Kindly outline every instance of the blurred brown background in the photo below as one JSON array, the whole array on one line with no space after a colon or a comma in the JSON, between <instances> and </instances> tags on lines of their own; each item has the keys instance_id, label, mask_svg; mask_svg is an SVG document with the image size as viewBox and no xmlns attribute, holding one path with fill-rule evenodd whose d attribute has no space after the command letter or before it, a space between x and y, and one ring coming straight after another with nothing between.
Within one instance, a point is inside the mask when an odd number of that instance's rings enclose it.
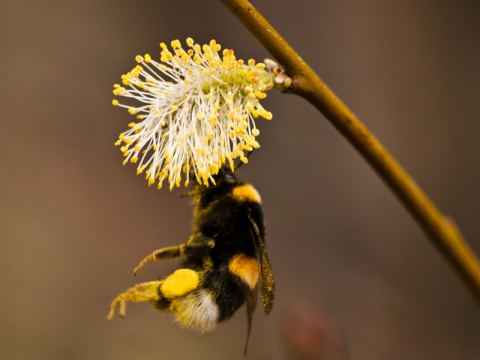
<instances>
[{"instance_id":1,"label":"blurred brown background","mask_svg":"<svg viewBox=\"0 0 480 360\"><path fill-rule=\"evenodd\" d=\"M178 193L148 188L144 179L135 175L135 166L122 166L122 153L112 145L131 119L127 112L111 106L112 85L134 65L135 54L159 54L158 42L191 36L200 43L214 38L225 47L232 47L239 58L261 60L269 55L218 1L175 0L25 1L0 1L0 99L2 130L0 184L0 292L0 359L242 359L246 327L244 309L212 334L200 335L178 329L169 315L157 313L146 304L131 304L126 319L105 320L111 299L134 283L129 271L151 250L185 241L190 233L191 210L188 200L179 198ZM262 193L267 222L269 250L277 281L276 305L268 318L256 312L248 359L333 359L322 346L342 346L349 360L419 359L480 359L480 314L478 305L398 202L356 152L311 105L294 96L271 91L264 105L275 114L271 122L259 121L261 148L241 171ZM386 145L446 214L453 216L476 252L480 253L480 36L480 5L479 1L417 0L389 1L376 0L280 1L256 0L255 4L303 57ZM318 349L309 355L288 342L301 319L314 322L311 336ZM136 281L152 280L170 272L176 263L150 264Z\"/></svg>"}]
</instances>

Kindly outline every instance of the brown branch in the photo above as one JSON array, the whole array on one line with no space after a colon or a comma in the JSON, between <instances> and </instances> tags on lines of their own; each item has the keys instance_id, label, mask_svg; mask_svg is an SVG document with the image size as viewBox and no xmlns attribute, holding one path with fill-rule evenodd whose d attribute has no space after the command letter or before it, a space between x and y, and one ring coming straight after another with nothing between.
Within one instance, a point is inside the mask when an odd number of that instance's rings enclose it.
<instances>
[{"instance_id":1,"label":"brown branch","mask_svg":"<svg viewBox=\"0 0 480 360\"><path fill-rule=\"evenodd\" d=\"M293 80L292 86L286 91L302 96L318 109L348 140L370 164L405 206L434 244L443 254L480 302L480 266L479 261L462 236L459 230L453 222L445 217L417 185L409 175L383 146L352 112L331 90L254 7L247 0L220 0L224 5L238 18L275 58L278 62L284 66L287 73Z\"/></svg>"}]
</instances>

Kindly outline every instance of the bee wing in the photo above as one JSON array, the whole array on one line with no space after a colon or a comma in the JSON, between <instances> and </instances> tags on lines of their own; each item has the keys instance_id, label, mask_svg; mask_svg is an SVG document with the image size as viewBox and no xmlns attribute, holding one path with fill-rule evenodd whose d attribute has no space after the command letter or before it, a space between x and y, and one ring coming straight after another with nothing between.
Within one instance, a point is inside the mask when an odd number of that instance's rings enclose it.
<instances>
[{"instance_id":1,"label":"bee wing","mask_svg":"<svg viewBox=\"0 0 480 360\"><path fill-rule=\"evenodd\" d=\"M258 296L258 284L249 294L246 301L247 314L247 318L248 324L247 334L244 351L244 352L245 357L247 353L248 343L251 331L252 326L253 314L255 312L257 304Z\"/></svg>"},{"instance_id":2,"label":"bee wing","mask_svg":"<svg viewBox=\"0 0 480 360\"><path fill-rule=\"evenodd\" d=\"M265 315L269 314L271 310L273 305L275 288L275 283L270 263L263 240L260 243L260 251L259 258L260 256L261 279L261 289L262 301Z\"/></svg>"},{"instance_id":3,"label":"bee wing","mask_svg":"<svg viewBox=\"0 0 480 360\"><path fill-rule=\"evenodd\" d=\"M252 226L254 232L255 244L257 248L257 255L260 266L261 288L261 293L265 316L269 314L271 310L273 305L275 288L275 283L271 266L267 253L263 236L260 232L258 226L253 218L249 214L249 219Z\"/></svg>"},{"instance_id":4,"label":"bee wing","mask_svg":"<svg viewBox=\"0 0 480 360\"><path fill-rule=\"evenodd\" d=\"M257 258L260 268L260 282L262 301L265 315L268 315L272 309L274 297L274 287L275 287L273 274L266 250L264 239L260 231L256 222L250 214L248 217L252 227L251 231L252 239L256 248ZM247 353L248 343L252 326L253 313L255 312L258 300L258 295L259 285L258 282L254 289L251 290L246 301L248 326L247 335L244 352L245 357Z\"/></svg>"}]
</instances>

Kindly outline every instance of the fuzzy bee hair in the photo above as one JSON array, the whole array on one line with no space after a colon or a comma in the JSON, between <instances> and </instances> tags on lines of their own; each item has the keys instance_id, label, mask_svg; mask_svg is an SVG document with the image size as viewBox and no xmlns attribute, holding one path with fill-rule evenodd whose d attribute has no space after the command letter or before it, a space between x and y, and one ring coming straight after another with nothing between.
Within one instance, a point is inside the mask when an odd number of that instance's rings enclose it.
<instances>
[{"instance_id":1,"label":"fuzzy bee hair","mask_svg":"<svg viewBox=\"0 0 480 360\"><path fill-rule=\"evenodd\" d=\"M120 306L119 316L125 316L127 302L139 302L148 301L156 308L174 313L180 326L202 332L213 331L218 323L229 319L246 302L248 324L247 343L251 329L252 317L256 307L258 290L260 290L264 312L267 316L272 308L274 296L274 280L265 245L265 229L260 195L252 185L238 179L229 170L222 170L216 177L214 186L197 185L192 193L194 206L193 234L186 243L156 250L140 262L134 270L134 275L148 262L181 257L182 261L179 269L161 280L138 284L121 294L112 302L109 319L113 318L117 305Z\"/></svg>"}]
</instances>

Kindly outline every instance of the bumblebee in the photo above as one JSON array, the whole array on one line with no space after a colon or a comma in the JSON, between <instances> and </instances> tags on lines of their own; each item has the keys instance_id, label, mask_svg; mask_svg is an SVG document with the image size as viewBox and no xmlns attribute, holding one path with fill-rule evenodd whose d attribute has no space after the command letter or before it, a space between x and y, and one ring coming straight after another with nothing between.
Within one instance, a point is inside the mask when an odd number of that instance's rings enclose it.
<instances>
[{"instance_id":1,"label":"bumblebee","mask_svg":"<svg viewBox=\"0 0 480 360\"><path fill-rule=\"evenodd\" d=\"M260 195L252 185L237 179L231 171L222 169L216 177L214 186L197 185L192 192L194 207L193 234L184 244L156 250L142 260L133 271L135 276L141 268L151 261L157 261L181 257L182 261L179 269L163 279L138 284L116 297L112 302L108 319L112 319L119 304L119 316L125 316L127 302L150 302L155 308L173 313L180 326L202 332L212 332L218 323L229 319L246 302L248 324L246 350L252 323L252 317L256 307L259 288L265 315L269 314L272 308L274 297L274 279L265 245L265 229Z\"/></svg>"}]
</instances>

